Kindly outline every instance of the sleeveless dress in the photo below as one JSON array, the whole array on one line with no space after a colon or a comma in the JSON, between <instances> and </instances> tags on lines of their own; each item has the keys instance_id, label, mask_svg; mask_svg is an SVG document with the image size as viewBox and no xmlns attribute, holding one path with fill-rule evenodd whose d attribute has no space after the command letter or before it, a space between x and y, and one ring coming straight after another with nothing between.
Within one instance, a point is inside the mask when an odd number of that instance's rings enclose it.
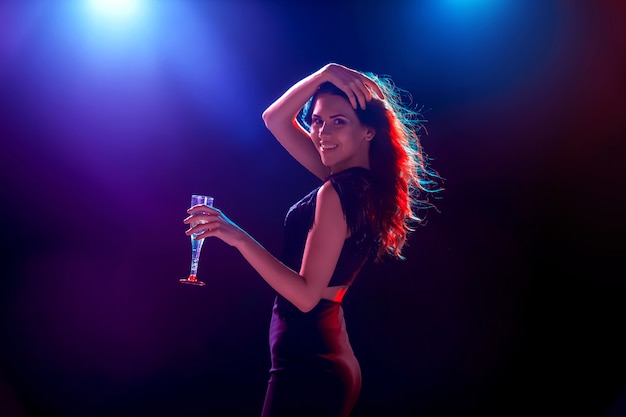
<instances>
[{"instance_id":1,"label":"sleeveless dress","mask_svg":"<svg viewBox=\"0 0 626 417\"><path fill-rule=\"evenodd\" d=\"M271 358L270 374L262 417L299 416L333 417L347 416L354 405L360 391L361 379L360 367L349 342L341 303L322 299L309 313L303 313L282 296L277 294L273 308L269 334ZM366 168L354 167L331 175L327 179L338 193L351 235L345 242L329 286L350 285L369 258L375 253L377 246L375 235L368 220L373 206L371 172ZM285 246L282 261L295 271L299 271L308 232L313 224L318 187L290 208L285 219Z\"/></svg>"}]
</instances>

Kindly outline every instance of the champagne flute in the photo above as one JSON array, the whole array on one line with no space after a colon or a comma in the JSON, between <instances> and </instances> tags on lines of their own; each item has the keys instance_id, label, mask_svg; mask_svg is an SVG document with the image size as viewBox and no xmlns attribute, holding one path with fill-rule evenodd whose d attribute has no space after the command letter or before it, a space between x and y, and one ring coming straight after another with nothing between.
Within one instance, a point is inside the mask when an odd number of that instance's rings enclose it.
<instances>
[{"instance_id":1,"label":"champagne flute","mask_svg":"<svg viewBox=\"0 0 626 417\"><path fill-rule=\"evenodd\" d=\"M187 279L179 279L179 282L189 284L201 286L207 285L204 282L197 279L197 275L199 259L204 240L205 239L195 239L197 232L191 235L191 245L192 251L190 273ZM197 195L193 194L191 200L191 207L200 204L208 206L213 206L213 197L202 195ZM197 225L206 222L199 220L192 222L191 227L195 227Z\"/></svg>"}]
</instances>

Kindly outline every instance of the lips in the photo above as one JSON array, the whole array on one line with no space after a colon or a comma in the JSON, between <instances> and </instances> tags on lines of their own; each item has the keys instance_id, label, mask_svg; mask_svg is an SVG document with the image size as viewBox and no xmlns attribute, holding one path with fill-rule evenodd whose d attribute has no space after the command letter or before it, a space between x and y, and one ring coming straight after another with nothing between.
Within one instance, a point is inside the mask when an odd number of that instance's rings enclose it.
<instances>
[{"instance_id":1,"label":"lips","mask_svg":"<svg viewBox=\"0 0 626 417\"><path fill-rule=\"evenodd\" d=\"M337 148L338 145L334 144L320 144L320 147L321 151L329 151L334 149Z\"/></svg>"}]
</instances>

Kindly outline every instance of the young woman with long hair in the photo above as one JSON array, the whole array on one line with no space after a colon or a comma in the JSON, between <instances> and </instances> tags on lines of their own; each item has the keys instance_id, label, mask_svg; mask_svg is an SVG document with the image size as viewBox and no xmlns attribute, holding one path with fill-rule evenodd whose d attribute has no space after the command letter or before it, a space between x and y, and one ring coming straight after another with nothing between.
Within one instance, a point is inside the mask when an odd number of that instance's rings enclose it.
<instances>
[{"instance_id":1,"label":"young woman with long hair","mask_svg":"<svg viewBox=\"0 0 626 417\"><path fill-rule=\"evenodd\" d=\"M291 207L286 216L284 250L280 258L275 257L216 207L192 206L184 223L201 220L201 224L187 230L185 234L199 233L198 239L216 237L236 248L265 281L277 292L270 325L271 368L262 416L348 416L355 405L361 386L360 368L349 341L341 304L343 297L366 262L371 259L380 261L387 257L403 258L403 249L409 235L421 221L416 210L432 207L427 195L440 191L438 174L429 168L420 144L419 132L423 125L420 114L403 101L403 92L394 85L390 78L359 72L338 64L329 64L295 84L263 112L263 120L274 136L295 159L322 181L320 185Z\"/></svg>"}]
</instances>

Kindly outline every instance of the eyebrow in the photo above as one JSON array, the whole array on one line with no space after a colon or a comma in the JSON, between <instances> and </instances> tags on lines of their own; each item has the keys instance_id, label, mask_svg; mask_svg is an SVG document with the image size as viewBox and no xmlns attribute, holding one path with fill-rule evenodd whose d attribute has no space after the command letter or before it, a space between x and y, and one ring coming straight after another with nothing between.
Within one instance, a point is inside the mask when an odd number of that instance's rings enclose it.
<instances>
[{"instance_id":1,"label":"eyebrow","mask_svg":"<svg viewBox=\"0 0 626 417\"><path fill-rule=\"evenodd\" d=\"M342 114L335 114L328 117L331 119L338 117L342 117L346 118L348 117ZM317 114L313 113L312 116L312 117L316 117L321 118L321 116Z\"/></svg>"}]
</instances>

